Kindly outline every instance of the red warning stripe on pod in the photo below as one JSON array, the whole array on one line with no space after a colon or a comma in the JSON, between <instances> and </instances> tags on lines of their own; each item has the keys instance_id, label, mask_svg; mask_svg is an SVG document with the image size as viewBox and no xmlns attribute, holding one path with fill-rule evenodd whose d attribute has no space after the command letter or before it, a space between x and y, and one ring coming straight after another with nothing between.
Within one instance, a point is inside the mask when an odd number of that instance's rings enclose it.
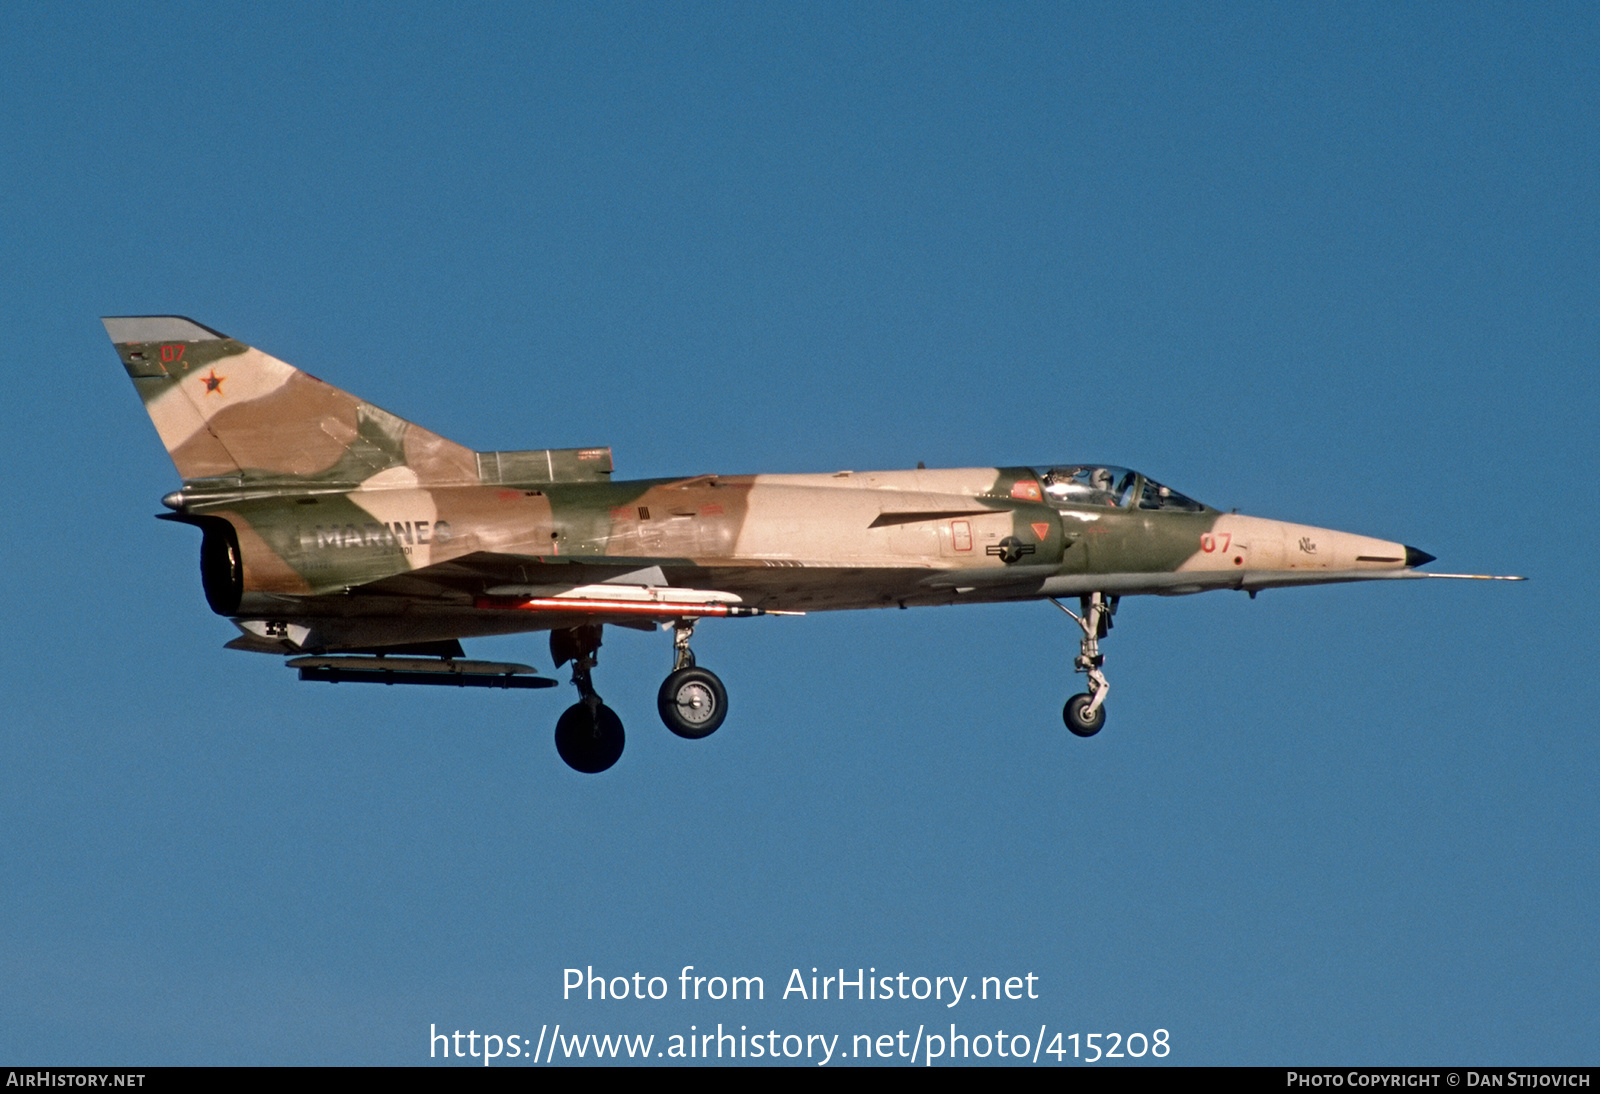
<instances>
[{"instance_id":1,"label":"red warning stripe on pod","mask_svg":"<svg viewBox=\"0 0 1600 1094\"><path fill-rule=\"evenodd\" d=\"M710 602L704 603L682 603L584 598L484 598L475 600L475 607L480 610L497 609L560 613L630 615L666 619L689 617L746 617L766 614L764 609L749 606Z\"/></svg>"}]
</instances>

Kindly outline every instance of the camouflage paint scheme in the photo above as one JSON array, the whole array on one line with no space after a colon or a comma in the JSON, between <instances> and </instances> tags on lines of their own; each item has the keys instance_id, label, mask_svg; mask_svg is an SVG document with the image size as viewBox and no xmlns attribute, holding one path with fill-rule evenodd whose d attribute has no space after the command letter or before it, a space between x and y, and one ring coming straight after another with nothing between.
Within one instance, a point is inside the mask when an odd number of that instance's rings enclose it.
<instances>
[{"instance_id":1,"label":"camouflage paint scheme","mask_svg":"<svg viewBox=\"0 0 1600 1094\"><path fill-rule=\"evenodd\" d=\"M269 356L180 316L108 317L104 324L183 481L164 517L203 529L202 572L210 605L241 627L230 647L281 654L397 647L477 636L611 623L645 628L702 611L672 603L611 615L584 588L606 582L651 601L665 590L702 590L701 601L798 612L1038 599L1050 596L1158 594L1425 576L1412 568L1431 558L1397 542L1219 512L1128 471L1122 496L1075 502L1051 482L1076 469L1021 467L721 476L613 482L609 448L477 453L380 409ZM535 601L566 596L573 606L526 610Z\"/></svg>"}]
</instances>

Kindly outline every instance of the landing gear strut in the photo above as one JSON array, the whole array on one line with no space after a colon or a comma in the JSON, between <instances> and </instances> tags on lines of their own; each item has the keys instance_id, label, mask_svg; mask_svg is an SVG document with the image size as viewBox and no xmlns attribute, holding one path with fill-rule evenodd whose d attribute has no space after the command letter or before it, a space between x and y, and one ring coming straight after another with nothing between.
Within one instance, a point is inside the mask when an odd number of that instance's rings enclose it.
<instances>
[{"instance_id":1,"label":"landing gear strut","mask_svg":"<svg viewBox=\"0 0 1600 1094\"><path fill-rule=\"evenodd\" d=\"M579 702L568 708L559 718L555 733L556 747L563 760L576 771L592 774L605 771L616 763L624 750L625 736L622 724L616 713L604 704L592 686L591 673L597 662L597 651L601 644L601 624L588 624L578 627L551 631L550 637L552 657L557 668L569 660L573 663L573 683L579 691Z\"/></svg>"},{"instance_id":2,"label":"landing gear strut","mask_svg":"<svg viewBox=\"0 0 1600 1094\"><path fill-rule=\"evenodd\" d=\"M664 723L671 732L686 739L699 739L710 735L724 722L727 710L726 690L718 677L708 670L697 668L689 643L696 623L695 619L678 619L673 622L675 656L674 669L665 679L658 693L658 711Z\"/></svg>"},{"instance_id":3,"label":"landing gear strut","mask_svg":"<svg viewBox=\"0 0 1600 1094\"><path fill-rule=\"evenodd\" d=\"M1081 693L1069 698L1063 710L1063 720L1070 731L1080 737L1091 737L1103 728L1106 716L1104 704L1110 685L1101 670L1104 660L1098 649L1098 639L1105 637L1112 625L1111 618L1117 608L1117 599L1097 592L1080 598L1081 615L1073 612L1052 597L1050 601L1075 620L1084 632L1079 654L1074 662L1075 672L1087 674L1093 693Z\"/></svg>"}]
</instances>

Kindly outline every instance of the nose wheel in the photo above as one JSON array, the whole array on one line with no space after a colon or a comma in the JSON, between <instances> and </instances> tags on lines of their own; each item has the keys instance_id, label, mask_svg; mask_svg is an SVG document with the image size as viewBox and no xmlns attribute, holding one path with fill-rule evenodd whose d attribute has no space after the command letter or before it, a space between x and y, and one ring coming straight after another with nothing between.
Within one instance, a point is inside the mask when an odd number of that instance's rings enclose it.
<instances>
[{"instance_id":1,"label":"nose wheel","mask_svg":"<svg viewBox=\"0 0 1600 1094\"><path fill-rule=\"evenodd\" d=\"M1107 711L1103 705L1093 709L1093 697L1085 692L1070 697L1063 709L1063 719L1066 726L1072 733L1080 737L1090 737L1098 733L1104 725Z\"/></svg>"},{"instance_id":2,"label":"nose wheel","mask_svg":"<svg viewBox=\"0 0 1600 1094\"><path fill-rule=\"evenodd\" d=\"M694 656L688 644L696 622L692 619L679 619L674 624L675 669L666 677L658 693L658 711L666 727L677 736L687 739L701 739L715 732L725 720L728 700L725 687L714 673L696 666Z\"/></svg>"},{"instance_id":3,"label":"nose wheel","mask_svg":"<svg viewBox=\"0 0 1600 1094\"><path fill-rule=\"evenodd\" d=\"M1063 722L1074 735L1086 738L1097 734L1104 726L1106 715L1104 703L1109 690L1109 684L1101 669L1105 658L1098 651L1098 639L1105 637L1112 625L1111 617L1115 612L1117 601L1099 592L1080 598L1081 615L1071 611L1052 597L1050 601L1076 621L1084 633L1079 654L1074 660L1075 672L1086 674L1092 691L1071 696L1063 708Z\"/></svg>"}]
</instances>

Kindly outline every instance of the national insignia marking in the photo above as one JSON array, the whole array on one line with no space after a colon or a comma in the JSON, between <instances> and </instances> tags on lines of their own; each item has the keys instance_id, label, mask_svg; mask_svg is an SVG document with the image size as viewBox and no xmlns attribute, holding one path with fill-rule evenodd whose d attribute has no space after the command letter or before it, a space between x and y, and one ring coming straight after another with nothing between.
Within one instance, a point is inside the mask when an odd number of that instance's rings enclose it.
<instances>
[{"instance_id":1,"label":"national insignia marking","mask_svg":"<svg viewBox=\"0 0 1600 1094\"><path fill-rule=\"evenodd\" d=\"M987 546L984 552L988 555L998 557L1006 564L1014 563L1024 556L1034 554L1036 550L1035 545L1022 543L1019 539L1013 536L1007 536L998 543Z\"/></svg>"}]
</instances>

